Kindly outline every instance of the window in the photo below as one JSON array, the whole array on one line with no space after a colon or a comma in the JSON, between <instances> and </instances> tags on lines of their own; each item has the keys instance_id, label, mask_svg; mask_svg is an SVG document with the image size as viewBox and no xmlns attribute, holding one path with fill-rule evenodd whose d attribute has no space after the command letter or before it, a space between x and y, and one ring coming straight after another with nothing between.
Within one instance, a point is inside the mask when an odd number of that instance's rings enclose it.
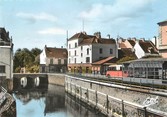
<instances>
[{"instance_id":1,"label":"window","mask_svg":"<svg viewBox=\"0 0 167 117\"><path fill-rule=\"evenodd\" d=\"M87 55L89 55L89 48L87 48Z\"/></svg>"},{"instance_id":2,"label":"window","mask_svg":"<svg viewBox=\"0 0 167 117\"><path fill-rule=\"evenodd\" d=\"M113 49L110 49L110 54L113 54Z\"/></svg>"},{"instance_id":3,"label":"window","mask_svg":"<svg viewBox=\"0 0 167 117\"><path fill-rule=\"evenodd\" d=\"M75 51L75 57L76 55L76 49Z\"/></svg>"},{"instance_id":4,"label":"window","mask_svg":"<svg viewBox=\"0 0 167 117\"><path fill-rule=\"evenodd\" d=\"M83 46L81 46L81 50L83 50Z\"/></svg>"},{"instance_id":5,"label":"window","mask_svg":"<svg viewBox=\"0 0 167 117\"><path fill-rule=\"evenodd\" d=\"M86 57L86 63L90 63L90 57Z\"/></svg>"},{"instance_id":6,"label":"window","mask_svg":"<svg viewBox=\"0 0 167 117\"><path fill-rule=\"evenodd\" d=\"M75 61L76 64L76 58L74 59Z\"/></svg>"},{"instance_id":7,"label":"window","mask_svg":"<svg viewBox=\"0 0 167 117\"><path fill-rule=\"evenodd\" d=\"M71 60L69 57L69 62L70 64Z\"/></svg>"},{"instance_id":8,"label":"window","mask_svg":"<svg viewBox=\"0 0 167 117\"><path fill-rule=\"evenodd\" d=\"M102 48L100 48L99 51L100 54L104 53L103 52Z\"/></svg>"},{"instance_id":9,"label":"window","mask_svg":"<svg viewBox=\"0 0 167 117\"><path fill-rule=\"evenodd\" d=\"M64 59L64 64L67 64L67 59Z\"/></svg>"},{"instance_id":10,"label":"window","mask_svg":"<svg viewBox=\"0 0 167 117\"><path fill-rule=\"evenodd\" d=\"M71 48L71 44L69 44L69 48Z\"/></svg>"},{"instance_id":11,"label":"window","mask_svg":"<svg viewBox=\"0 0 167 117\"><path fill-rule=\"evenodd\" d=\"M75 43L75 49L77 47L77 43Z\"/></svg>"},{"instance_id":12,"label":"window","mask_svg":"<svg viewBox=\"0 0 167 117\"><path fill-rule=\"evenodd\" d=\"M53 64L53 59L50 59L50 64Z\"/></svg>"},{"instance_id":13,"label":"window","mask_svg":"<svg viewBox=\"0 0 167 117\"><path fill-rule=\"evenodd\" d=\"M5 66L0 66L0 73L5 73Z\"/></svg>"},{"instance_id":14,"label":"window","mask_svg":"<svg viewBox=\"0 0 167 117\"><path fill-rule=\"evenodd\" d=\"M102 58L104 57L99 57L100 60L104 59Z\"/></svg>"},{"instance_id":15,"label":"window","mask_svg":"<svg viewBox=\"0 0 167 117\"><path fill-rule=\"evenodd\" d=\"M58 64L61 64L61 59L58 59Z\"/></svg>"},{"instance_id":16,"label":"window","mask_svg":"<svg viewBox=\"0 0 167 117\"><path fill-rule=\"evenodd\" d=\"M69 50L69 56L71 56L71 52Z\"/></svg>"},{"instance_id":17,"label":"window","mask_svg":"<svg viewBox=\"0 0 167 117\"><path fill-rule=\"evenodd\" d=\"M81 57L83 57L83 53L81 53Z\"/></svg>"}]
</instances>

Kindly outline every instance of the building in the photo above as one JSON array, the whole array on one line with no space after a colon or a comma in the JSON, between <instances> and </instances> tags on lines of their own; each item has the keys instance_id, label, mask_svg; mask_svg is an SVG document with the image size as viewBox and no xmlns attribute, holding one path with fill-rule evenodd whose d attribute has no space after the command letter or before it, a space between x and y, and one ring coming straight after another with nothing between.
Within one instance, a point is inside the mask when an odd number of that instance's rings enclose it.
<instances>
[{"instance_id":1,"label":"building","mask_svg":"<svg viewBox=\"0 0 167 117\"><path fill-rule=\"evenodd\" d=\"M59 73L66 72L67 68L67 55L68 57L67 53L68 54L66 49L64 48L54 48L45 46L41 54L40 55L40 72L43 73L53 73L57 72Z\"/></svg>"},{"instance_id":2,"label":"building","mask_svg":"<svg viewBox=\"0 0 167 117\"><path fill-rule=\"evenodd\" d=\"M102 71L100 67L94 66L93 65L94 62L97 62L103 60L103 59L108 60L110 60L105 58L112 57L110 58L116 57L118 56L117 45L115 40L111 38L108 39L104 38L101 37L101 33L99 32L94 33L94 35L87 35L86 32L79 32L81 33L77 33L70 38L68 40L68 70L72 72L76 72L91 73L96 71L98 74L101 70Z\"/></svg>"},{"instance_id":3,"label":"building","mask_svg":"<svg viewBox=\"0 0 167 117\"><path fill-rule=\"evenodd\" d=\"M12 75L13 71L13 47L12 38L9 37L9 32L6 31L5 28L0 28L0 84L2 83L4 79L12 79L13 77L13 73Z\"/></svg>"},{"instance_id":4,"label":"building","mask_svg":"<svg viewBox=\"0 0 167 117\"><path fill-rule=\"evenodd\" d=\"M158 23L159 27L159 32L158 36L159 44L159 49L158 47L160 55L162 55L163 58L167 58L167 20L165 21L163 21Z\"/></svg>"},{"instance_id":5,"label":"building","mask_svg":"<svg viewBox=\"0 0 167 117\"><path fill-rule=\"evenodd\" d=\"M128 39L119 38L118 40L117 38L118 44L118 48L129 48L133 49L135 44L136 44L136 38Z\"/></svg>"},{"instance_id":6,"label":"building","mask_svg":"<svg viewBox=\"0 0 167 117\"><path fill-rule=\"evenodd\" d=\"M120 49L124 49L126 48L131 49L132 52L134 52L137 58L142 58L143 56L154 55L159 55L158 49L157 49L156 45L151 41L143 39L145 38L137 39L136 38L124 39L121 38L116 41L118 41L118 45L119 49L118 47L119 51ZM118 58L120 58L119 56ZM156 39L155 40L156 42Z\"/></svg>"},{"instance_id":7,"label":"building","mask_svg":"<svg viewBox=\"0 0 167 117\"><path fill-rule=\"evenodd\" d=\"M159 54L158 50L152 42L153 41L145 40L138 40L134 47L135 55L136 53L137 58L143 58L141 57L152 55L150 56L154 55L157 56L155 55L159 55Z\"/></svg>"},{"instance_id":8,"label":"building","mask_svg":"<svg viewBox=\"0 0 167 117\"><path fill-rule=\"evenodd\" d=\"M154 83L159 82L158 84L167 83L167 59L165 58L141 58L143 59L139 59L130 61L123 63L124 67L123 72L124 70L127 74L128 72L128 77L139 78L143 78L143 82L145 78L147 80L152 79L154 79ZM150 83L152 83L152 80L151 81ZM144 81L147 82L149 81Z\"/></svg>"}]
</instances>

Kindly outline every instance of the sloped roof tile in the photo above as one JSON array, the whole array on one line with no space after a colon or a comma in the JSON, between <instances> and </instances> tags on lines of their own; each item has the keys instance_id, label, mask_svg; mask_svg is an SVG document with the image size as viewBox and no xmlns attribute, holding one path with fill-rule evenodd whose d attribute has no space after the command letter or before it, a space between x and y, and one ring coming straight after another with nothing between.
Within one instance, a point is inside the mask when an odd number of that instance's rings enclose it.
<instances>
[{"instance_id":1,"label":"sloped roof tile","mask_svg":"<svg viewBox=\"0 0 167 117\"><path fill-rule=\"evenodd\" d=\"M80 38L84 38L82 39L86 38L90 38L94 36L88 35L86 33L82 32L78 33L77 33L67 40L72 40Z\"/></svg>"},{"instance_id":2,"label":"sloped roof tile","mask_svg":"<svg viewBox=\"0 0 167 117\"><path fill-rule=\"evenodd\" d=\"M134 47L136 43L134 40L129 40L128 38L129 43Z\"/></svg>"},{"instance_id":3,"label":"sloped roof tile","mask_svg":"<svg viewBox=\"0 0 167 117\"><path fill-rule=\"evenodd\" d=\"M113 39L108 39L100 38L100 39L94 36L95 37L83 39L79 44L80 45L84 45L93 44L97 44L95 43L100 44L114 44L117 42Z\"/></svg>"},{"instance_id":4,"label":"sloped roof tile","mask_svg":"<svg viewBox=\"0 0 167 117\"><path fill-rule=\"evenodd\" d=\"M156 54L158 54L158 51L154 44L150 41L145 41L139 40L139 44L145 53Z\"/></svg>"},{"instance_id":5,"label":"sloped roof tile","mask_svg":"<svg viewBox=\"0 0 167 117\"><path fill-rule=\"evenodd\" d=\"M67 50L64 48L57 48L45 47L46 55L47 57L52 58L67 58L68 54L67 55Z\"/></svg>"},{"instance_id":6,"label":"sloped roof tile","mask_svg":"<svg viewBox=\"0 0 167 117\"><path fill-rule=\"evenodd\" d=\"M91 64L94 65L101 65L105 63L112 62L110 63L115 63L117 60L117 58L115 57L110 56L110 57L105 58L101 60L97 61Z\"/></svg>"},{"instance_id":7,"label":"sloped roof tile","mask_svg":"<svg viewBox=\"0 0 167 117\"><path fill-rule=\"evenodd\" d=\"M132 50L131 48L122 48L118 50L118 58L120 59L124 57L128 56L132 57L137 58L135 54Z\"/></svg>"}]
</instances>

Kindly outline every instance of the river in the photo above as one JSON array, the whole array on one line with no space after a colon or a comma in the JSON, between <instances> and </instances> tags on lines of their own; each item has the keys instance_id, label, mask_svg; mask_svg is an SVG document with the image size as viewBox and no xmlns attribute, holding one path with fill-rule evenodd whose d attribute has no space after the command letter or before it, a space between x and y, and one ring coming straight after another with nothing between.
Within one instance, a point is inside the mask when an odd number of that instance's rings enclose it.
<instances>
[{"instance_id":1,"label":"river","mask_svg":"<svg viewBox=\"0 0 167 117\"><path fill-rule=\"evenodd\" d=\"M105 116L100 114L96 112L95 112L91 109L89 109L84 106L76 101L67 94L66 95L64 87L60 86L54 85L49 84L41 88L27 88L25 89L20 87L14 89L13 97L14 97L16 101L17 117L103 117Z\"/></svg>"}]
</instances>

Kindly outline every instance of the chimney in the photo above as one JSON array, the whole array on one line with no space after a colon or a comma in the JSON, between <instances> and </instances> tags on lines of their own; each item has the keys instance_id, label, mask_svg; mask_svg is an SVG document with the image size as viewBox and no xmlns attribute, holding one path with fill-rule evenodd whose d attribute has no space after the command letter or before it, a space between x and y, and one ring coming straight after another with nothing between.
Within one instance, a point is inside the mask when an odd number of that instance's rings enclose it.
<instances>
[{"instance_id":1,"label":"chimney","mask_svg":"<svg viewBox=\"0 0 167 117\"><path fill-rule=\"evenodd\" d=\"M110 40L110 34L106 35L109 37Z\"/></svg>"},{"instance_id":2,"label":"chimney","mask_svg":"<svg viewBox=\"0 0 167 117\"><path fill-rule=\"evenodd\" d=\"M144 42L145 40L145 38L140 38L140 40Z\"/></svg>"},{"instance_id":3,"label":"chimney","mask_svg":"<svg viewBox=\"0 0 167 117\"><path fill-rule=\"evenodd\" d=\"M136 42L137 39L134 37L130 40L132 40Z\"/></svg>"},{"instance_id":4,"label":"chimney","mask_svg":"<svg viewBox=\"0 0 167 117\"><path fill-rule=\"evenodd\" d=\"M63 46L60 47L63 48Z\"/></svg>"},{"instance_id":5,"label":"chimney","mask_svg":"<svg viewBox=\"0 0 167 117\"><path fill-rule=\"evenodd\" d=\"M157 40L156 36L154 36L155 42L155 46L157 49Z\"/></svg>"},{"instance_id":6,"label":"chimney","mask_svg":"<svg viewBox=\"0 0 167 117\"><path fill-rule=\"evenodd\" d=\"M85 31L81 32L85 35L87 35L87 33Z\"/></svg>"},{"instance_id":7,"label":"chimney","mask_svg":"<svg viewBox=\"0 0 167 117\"><path fill-rule=\"evenodd\" d=\"M6 32L6 35L9 39L9 32Z\"/></svg>"},{"instance_id":8,"label":"chimney","mask_svg":"<svg viewBox=\"0 0 167 117\"><path fill-rule=\"evenodd\" d=\"M99 32L95 32L94 35L95 36L100 39L101 37L101 33Z\"/></svg>"}]
</instances>

